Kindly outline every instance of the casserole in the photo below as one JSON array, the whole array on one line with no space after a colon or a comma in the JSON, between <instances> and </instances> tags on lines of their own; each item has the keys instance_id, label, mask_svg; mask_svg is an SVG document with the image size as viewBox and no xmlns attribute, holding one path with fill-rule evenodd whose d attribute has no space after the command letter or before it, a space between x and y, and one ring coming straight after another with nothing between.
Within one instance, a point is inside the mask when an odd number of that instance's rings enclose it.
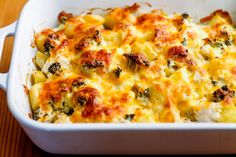
<instances>
[{"instance_id":1,"label":"casserole","mask_svg":"<svg viewBox=\"0 0 236 157\"><path fill-rule=\"evenodd\" d=\"M56 123L85 123L103 122L126 123L163 123L174 122L178 123L201 122L236 122L235 116L236 110L235 103L236 77L235 40L236 32L228 12L221 10L216 10L208 16L201 19L199 24L194 23L187 13L167 15L164 11L159 10L142 13L143 4L135 3L131 6L111 8L100 15L90 12L86 14L74 15L63 11L59 13L58 18L59 27L55 28L46 28L34 35L34 41L37 51L33 61L36 67L32 74L32 86L29 90L29 95L33 119L41 122Z\"/></svg>"},{"instance_id":2,"label":"casserole","mask_svg":"<svg viewBox=\"0 0 236 157\"><path fill-rule=\"evenodd\" d=\"M236 124L216 124L212 123L188 124L105 124L45 124L33 121L28 116L30 109L27 96L24 92L23 84L30 85L28 74L33 68L32 58L34 56L32 48L30 46L33 34L33 30L37 30L42 28L55 26L56 21L53 21L61 10L66 10L76 13L81 10L101 6L105 8L116 6L130 5L137 1L113 1L103 0L90 2L75 0L68 1L64 0L52 0L48 1L44 0L33 0L28 2L23 11L19 20L18 24L15 23L1 30L1 42L5 36L14 34L16 25L17 27L12 59L10 70L8 74L1 74L1 87L7 90L8 103L10 110L14 116L19 122L27 134L37 146L46 151L53 153L65 153L69 154L86 153L108 153L132 154L174 153L235 153L236 141ZM192 16L204 17L213 11L220 8L233 13L234 2L231 0L223 1L195 1L193 0L185 2L179 0L167 1L153 1L149 1L155 8L161 8L165 10L169 13L175 12L187 12ZM198 13L200 9L206 11Z\"/></svg>"}]
</instances>

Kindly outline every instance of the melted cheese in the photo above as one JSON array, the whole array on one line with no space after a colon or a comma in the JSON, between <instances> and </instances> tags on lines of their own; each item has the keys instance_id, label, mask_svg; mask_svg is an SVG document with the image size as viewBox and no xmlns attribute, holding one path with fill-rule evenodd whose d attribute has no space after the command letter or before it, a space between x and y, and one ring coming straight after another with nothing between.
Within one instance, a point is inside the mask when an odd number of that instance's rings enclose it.
<instances>
[{"instance_id":1,"label":"melted cheese","mask_svg":"<svg viewBox=\"0 0 236 157\"><path fill-rule=\"evenodd\" d=\"M236 88L236 43L235 36L236 32L227 13L221 10L216 11L209 16L202 19L200 23L194 23L188 15L174 14L169 16L159 9L146 13L138 13L139 4L122 8L109 9L104 16L91 14L85 15L73 16L64 12L59 15L60 24L58 28L43 30L35 35L35 41L38 51L35 62L41 72L39 76L33 72L36 82L30 90L30 97L34 119L41 122L62 123L93 122L118 122L122 123L137 122L149 122L153 123L168 122L235 122L235 107L233 107L236 102L234 95Z\"/></svg>"}]
</instances>

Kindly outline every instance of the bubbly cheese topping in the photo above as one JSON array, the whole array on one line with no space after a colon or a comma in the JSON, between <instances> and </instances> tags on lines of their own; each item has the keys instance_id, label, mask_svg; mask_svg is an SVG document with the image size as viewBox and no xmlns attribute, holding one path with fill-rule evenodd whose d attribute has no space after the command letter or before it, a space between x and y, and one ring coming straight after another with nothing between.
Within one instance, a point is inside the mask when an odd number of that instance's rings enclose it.
<instances>
[{"instance_id":1,"label":"bubbly cheese topping","mask_svg":"<svg viewBox=\"0 0 236 157\"><path fill-rule=\"evenodd\" d=\"M144 122L150 123L169 122L236 122L235 92L236 86L236 32L231 19L227 12L220 10L215 11L210 15L204 18L198 23L193 22L187 13L168 15L160 10L155 10L145 13L139 13L140 4L136 3L134 5L121 8L108 9L105 15L86 14L82 15L73 15L63 11L58 15L59 27L46 29L35 34L35 44L38 50L34 59L37 70L33 71L33 85L29 93L34 119L41 122L59 123L94 122L113 122L117 123Z\"/></svg>"}]
</instances>

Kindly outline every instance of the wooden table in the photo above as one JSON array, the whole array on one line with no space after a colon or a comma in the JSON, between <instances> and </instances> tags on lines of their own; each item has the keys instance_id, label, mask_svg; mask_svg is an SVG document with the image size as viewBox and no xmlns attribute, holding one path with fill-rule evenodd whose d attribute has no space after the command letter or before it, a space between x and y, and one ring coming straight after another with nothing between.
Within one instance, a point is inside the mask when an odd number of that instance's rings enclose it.
<instances>
[{"instance_id":1,"label":"wooden table","mask_svg":"<svg viewBox=\"0 0 236 157\"><path fill-rule=\"evenodd\" d=\"M11 114L7 106L6 97L6 93L2 90L0 90L0 157L8 157L15 156L19 157L38 156L53 156L36 147L27 136L22 129L18 123ZM10 24L18 19L20 13L22 8L27 0L0 0L0 28ZM6 72L8 71L11 58L12 47L14 39L12 36L6 39L3 53L0 64L0 72Z\"/></svg>"}]
</instances>

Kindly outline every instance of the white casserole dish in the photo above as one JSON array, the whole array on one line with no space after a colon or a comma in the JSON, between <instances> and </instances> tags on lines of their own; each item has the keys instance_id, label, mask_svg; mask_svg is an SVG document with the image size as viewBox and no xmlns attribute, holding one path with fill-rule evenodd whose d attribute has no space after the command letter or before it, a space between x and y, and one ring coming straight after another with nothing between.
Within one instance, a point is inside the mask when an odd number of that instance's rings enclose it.
<instances>
[{"instance_id":1,"label":"white casserole dish","mask_svg":"<svg viewBox=\"0 0 236 157\"><path fill-rule=\"evenodd\" d=\"M9 35L15 35L14 50L13 48L12 59L9 73L0 75L0 87L7 91L8 106L11 112L23 128L26 133L37 146L46 151L51 153L70 154L151 154L167 154L212 153L236 153L236 124L208 123L170 124L169 123L161 124L94 124L52 124L40 123L30 119L28 115L31 111L27 96L24 91L23 85L30 87L30 81L29 73L34 67L32 60L35 51L30 46L33 39L33 33L43 28L56 26L57 18L58 13L63 10L77 14L89 8L103 8L116 7L133 4L135 2L143 2L143 0L128 0L124 1L114 0L91 0L87 1L79 0L30 0L25 6L18 21L4 28L0 29L0 52L2 52L4 38ZM232 0L190 0L186 1L180 0L144 0L150 3L155 8L163 9L169 13L177 12L181 13L186 12L197 19L205 16L217 9L222 9L229 12L234 20L236 20L236 1Z\"/></svg>"}]
</instances>

